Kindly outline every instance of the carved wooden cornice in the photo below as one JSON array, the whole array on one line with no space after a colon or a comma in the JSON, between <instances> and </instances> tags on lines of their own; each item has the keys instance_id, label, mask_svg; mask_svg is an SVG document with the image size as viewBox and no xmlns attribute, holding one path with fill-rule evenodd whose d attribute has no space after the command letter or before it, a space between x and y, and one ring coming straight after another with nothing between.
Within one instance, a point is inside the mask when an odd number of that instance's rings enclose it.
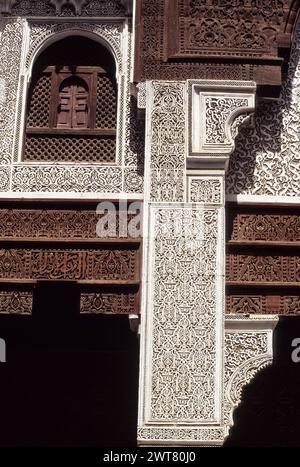
<instances>
[{"instance_id":1,"label":"carved wooden cornice","mask_svg":"<svg viewBox=\"0 0 300 467\"><path fill-rule=\"evenodd\" d=\"M295 24L300 6L300 0L288 0L284 2L277 0L264 1L234 0L218 0L213 3L209 0L139 0L137 4L137 50L136 81L152 79L213 79L254 80L259 86L259 93L266 95L277 95L280 90L282 78L281 71L288 58Z\"/></svg>"}]
</instances>

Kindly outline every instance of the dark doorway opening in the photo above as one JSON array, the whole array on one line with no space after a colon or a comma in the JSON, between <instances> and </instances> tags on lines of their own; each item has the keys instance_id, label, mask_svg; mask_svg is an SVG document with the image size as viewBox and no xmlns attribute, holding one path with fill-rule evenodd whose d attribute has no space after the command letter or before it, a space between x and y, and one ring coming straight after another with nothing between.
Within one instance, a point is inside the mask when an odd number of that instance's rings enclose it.
<instances>
[{"instance_id":1,"label":"dark doorway opening","mask_svg":"<svg viewBox=\"0 0 300 467\"><path fill-rule=\"evenodd\" d=\"M32 316L0 315L0 337L6 340L7 348L7 363L0 364L0 446L19 447L23 446L82 447L119 447L136 446L138 376L138 336L130 330L128 315L79 315L79 294L76 284L68 283L40 283L36 289Z\"/></svg>"}]
</instances>

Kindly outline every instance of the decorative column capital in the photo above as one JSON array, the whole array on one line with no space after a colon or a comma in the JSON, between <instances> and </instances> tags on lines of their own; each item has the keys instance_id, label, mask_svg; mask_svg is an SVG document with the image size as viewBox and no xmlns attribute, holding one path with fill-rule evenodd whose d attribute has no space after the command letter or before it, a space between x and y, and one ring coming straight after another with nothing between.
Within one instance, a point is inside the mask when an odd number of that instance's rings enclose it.
<instances>
[{"instance_id":1,"label":"decorative column capital","mask_svg":"<svg viewBox=\"0 0 300 467\"><path fill-rule=\"evenodd\" d=\"M234 141L240 125L255 109L255 101L256 85L254 82L242 81L220 81L190 80L188 82L190 135L189 154L188 160L192 166L196 164L199 169L212 164L217 165L221 168L226 168L230 155L233 151L235 146Z\"/></svg>"},{"instance_id":2,"label":"decorative column capital","mask_svg":"<svg viewBox=\"0 0 300 467\"><path fill-rule=\"evenodd\" d=\"M9 15L11 14L11 10L14 5L16 2L16 0L0 0L0 14Z\"/></svg>"}]
</instances>

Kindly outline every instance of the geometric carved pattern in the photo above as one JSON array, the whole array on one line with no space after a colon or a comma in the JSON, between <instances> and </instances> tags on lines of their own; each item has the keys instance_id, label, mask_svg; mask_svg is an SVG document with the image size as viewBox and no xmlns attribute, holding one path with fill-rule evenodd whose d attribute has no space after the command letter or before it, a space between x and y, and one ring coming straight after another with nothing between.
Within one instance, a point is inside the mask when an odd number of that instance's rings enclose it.
<instances>
[{"instance_id":1,"label":"geometric carved pattern","mask_svg":"<svg viewBox=\"0 0 300 467\"><path fill-rule=\"evenodd\" d=\"M12 8L12 14L23 16L69 16L73 17L77 14L84 16L124 16L125 11L121 1L101 0L91 0L87 1L83 0L72 0L72 8L68 7L68 0L64 2L61 0L17 0ZM76 4L77 4L79 8L76 12ZM60 11L59 4L63 7ZM57 8L55 8L57 3Z\"/></svg>"},{"instance_id":2,"label":"geometric carved pattern","mask_svg":"<svg viewBox=\"0 0 300 467\"><path fill-rule=\"evenodd\" d=\"M151 112L147 112L147 116L150 120L151 127L150 140L151 156L150 154L151 188L151 200L164 202L183 201L183 186L185 162L185 102L184 98L185 88L183 83L159 83L153 82L153 100L151 103Z\"/></svg>"},{"instance_id":3,"label":"geometric carved pattern","mask_svg":"<svg viewBox=\"0 0 300 467\"><path fill-rule=\"evenodd\" d=\"M77 162L94 162L113 163L115 159L116 144L115 137L85 136L80 135L76 136L72 135L64 136L46 135L31 135L27 134L25 145L24 161L54 161Z\"/></svg>"},{"instance_id":4,"label":"geometric carved pattern","mask_svg":"<svg viewBox=\"0 0 300 467\"><path fill-rule=\"evenodd\" d=\"M111 292L97 292L91 293L82 292L80 295L80 312L83 314L137 314L137 309L136 307L137 297L136 293L132 293L128 292L120 293L116 290ZM7 290L0 290L0 314L30 315L32 313L33 297L33 291Z\"/></svg>"},{"instance_id":5,"label":"geometric carved pattern","mask_svg":"<svg viewBox=\"0 0 300 467\"><path fill-rule=\"evenodd\" d=\"M15 193L31 192L36 193L40 192L75 193L119 193L123 191L130 193L141 193L143 189L143 146L144 134L134 114L134 104L129 106L130 96L129 81L131 69L131 34L123 26L122 21L78 22L56 23L53 18L50 23L30 22L29 28L23 30L24 20L11 19L3 19L0 26L1 42L1 61L0 66L1 86L4 90L0 111L0 163L11 164L13 152L14 162L12 167L2 167L0 175L0 191L11 191ZM65 33L66 29L72 34L88 34L108 44L116 56L119 94L117 147L117 165L101 166L102 161L111 163L111 154L115 154L115 149L102 151L97 149L93 165L72 163L68 160L66 164L55 164L54 150L50 155L43 151L44 163L34 164L18 163L23 148L18 140L22 127L22 114L25 103L20 76L20 66L22 35L25 43L29 44L22 73L28 76L34 58L45 45L56 35ZM15 3L12 14L21 15L44 16L54 14L55 10L47 2L22 0ZM113 16L124 16L124 8L116 2L104 1L92 1L84 8L83 15L93 15L96 11L102 16L110 15L114 12ZM62 16L75 15L65 7L62 11ZM17 88L20 83L19 102L16 117Z\"/></svg>"},{"instance_id":6,"label":"geometric carved pattern","mask_svg":"<svg viewBox=\"0 0 300 467\"><path fill-rule=\"evenodd\" d=\"M146 330L152 334L152 367L145 369L151 381L149 388L150 393L145 401L146 407L146 420L170 423L178 421L187 423L217 422L219 418L218 391L221 375L216 371L218 356L221 344L216 336L222 305L218 289L219 279L217 247L219 242L218 229L220 210L216 208L203 209L188 207L177 207L170 204L152 208L152 231L150 250L150 255L153 259L149 274L153 283L150 290L150 299L147 318L153 320L151 329ZM183 229L179 235L178 226L182 222ZM201 238L195 237L195 232L201 232Z\"/></svg>"},{"instance_id":7,"label":"geometric carved pattern","mask_svg":"<svg viewBox=\"0 0 300 467\"><path fill-rule=\"evenodd\" d=\"M4 208L0 208L0 283L0 313L13 314L31 314L34 291L32 284L39 280L56 281L74 281L79 282L81 314L139 314L140 238L129 242L126 235L128 224L134 217L133 213L121 217L117 202L115 204L116 224L114 230L115 237L104 239L99 237L97 233L98 223L107 213L96 211L97 204L57 204L55 210L50 203L39 204L39 208L35 210L32 203L22 203L18 209L12 202L7 202Z\"/></svg>"},{"instance_id":8,"label":"geometric carved pattern","mask_svg":"<svg viewBox=\"0 0 300 467\"><path fill-rule=\"evenodd\" d=\"M65 239L82 240L99 239L96 232L97 223L101 219L102 215L96 213L96 203L93 209L89 210L85 209L46 209L22 209L12 208L6 209L0 208L0 240L11 239L28 240L47 239L52 241ZM119 213L116 211L116 234L119 235ZM128 223L134 215L128 214Z\"/></svg>"},{"instance_id":9,"label":"geometric carved pattern","mask_svg":"<svg viewBox=\"0 0 300 467\"><path fill-rule=\"evenodd\" d=\"M239 294L229 294L228 292L226 299L226 312L232 314L272 314L295 315L300 315L300 295L279 295Z\"/></svg>"},{"instance_id":10,"label":"geometric carved pattern","mask_svg":"<svg viewBox=\"0 0 300 467\"><path fill-rule=\"evenodd\" d=\"M50 66L50 72L42 74L35 72L38 76L32 88L32 95L29 100L25 145L23 159L27 161L36 161L95 162L111 163L115 162L116 145L117 95L113 81L115 80L96 68L91 68L89 73L84 75L89 83L92 79L97 81L97 91L93 91L91 83L87 98L86 107L91 107L94 100L96 101L95 108L95 116L93 112L88 113L88 121L85 135L79 128L71 129L68 121L68 135L57 133L58 126L51 121L58 118L57 108L61 107L60 98L51 88L58 88L57 80L66 79L66 75L70 79L70 72L59 73ZM80 96L76 94L76 104L72 111L76 113L77 106L80 102ZM100 133L108 130L112 130L112 137ZM73 88L67 87L69 93L71 89L78 91L78 87L73 84ZM47 57L47 63L51 63L51 58ZM77 68L78 74L81 69ZM68 48L68 53L72 52Z\"/></svg>"},{"instance_id":11,"label":"geometric carved pattern","mask_svg":"<svg viewBox=\"0 0 300 467\"><path fill-rule=\"evenodd\" d=\"M298 252L298 244L300 240L300 219L298 207L255 207L237 206L229 203L227 213L227 280L228 284L226 301L227 313L234 314L267 314L300 315L300 298L297 288L287 289L292 286L298 287L300 262L299 256L294 255ZM262 289L265 283L272 284L272 289Z\"/></svg>"},{"instance_id":12,"label":"geometric carved pattern","mask_svg":"<svg viewBox=\"0 0 300 467\"><path fill-rule=\"evenodd\" d=\"M237 281L240 283L281 282L284 286L284 283L291 283L300 284L300 256L261 255L239 254L227 254L227 281Z\"/></svg>"},{"instance_id":13,"label":"geometric carved pattern","mask_svg":"<svg viewBox=\"0 0 300 467\"><path fill-rule=\"evenodd\" d=\"M135 278L135 271L137 259L137 250L127 248L120 250L114 249L110 250L74 249L58 249L48 248L40 249L36 248L32 249L26 248L9 248L5 249L0 249L0 279L20 279L75 280L131 280Z\"/></svg>"},{"instance_id":14,"label":"geometric carved pattern","mask_svg":"<svg viewBox=\"0 0 300 467\"><path fill-rule=\"evenodd\" d=\"M81 293L80 304L80 312L84 314L111 314L109 313L118 314L136 314L135 302L136 304L136 294L132 293L106 292L102 292L100 293Z\"/></svg>"},{"instance_id":15,"label":"geometric carved pattern","mask_svg":"<svg viewBox=\"0 0 300 467\"><path fill-rule=\"evenodd\" d=\"M197 428L188 427L188 428L181 426L169 428L167 427L149 427L145 428L138 428L138 437L140 444L145 445L147 444L152 445L153 442L159 442L160 445L163 440L165 440L174 446L183 445L184 447L186 443L193 445L193 442L197 442L197 445L203 444L201 445L213 446L222 444L225 436L225 432L224 428L203 428L205 427Z\"/></svg>"},{"instance_id":16,"label":"geometric carved pattern","mask_svg":"<svg viewBox=\"0 0 300 467\"><path fill-rule=\"evenodd\" d=\"M279 101L263 102L258 106L257 112L254 116L252 125L246 125L241 129L236 141L236 149L231 158L226 183L226 190L228 194L243 194L281 196L300 196L299 150L300 138L300 63L299 59L300 53L300 21L295 31L287 77L283 84Z\"/></svg>"},{"instance_id":17,"label":"geometric carved pattern","mask_svg":"<svg viewBox=\"0 0 300 467\"><path fill-rule=\"evenodd\" d=\"M40 75L36 83L33 88L33 92L31 97L29 109L28 111L27 122L28 127L48 127L49 123L50 100L51 96L51 74L44 73Z\"/></svg>"},{"instance_id":18,"label":"geometric carved pattern","mask_svg":"<svg viewBox=\"0 0 300 467\"><path fill-rule=\"evenodd\" d=\"M140 53L137 58L136 81L155 79L173 80L198 79L252 80L259 84L268 84L272 93L272 86L277 85L277 94L281 81L281 65L278 58L284 48L288 49L290 37L299 3L292 0L285 1L271 0L267 2L242 0L142 0L137 7L137 21L138 25L137 38Z\"/></svg>"},{"instance_id":19,"label":"geometric carved pattern","mask_svg":"<svg viewBox=\"0 0 300 467\"><path fill-rule=\"evenodd\" d=\"M300 241L300 216L291 213L289 214L278 214L280 213L271 214L261 212L263 213L238 213L234 216L231 236L231 240L240 241L258 241L295 242Z\"/></svg>"},{"instance_id":20,"label":"geometric carved pattern","mask_svg":"<svg viewBox=\"0 0 300 467\"><path fill-rule=\"evenodd\" d=\"M96 128L116 128L117 102L117 98L116 91L114 88L112 80L110 77L100 74L99 73L97 80L97 94L96 117Z\"/></svg>"}]
</instances>

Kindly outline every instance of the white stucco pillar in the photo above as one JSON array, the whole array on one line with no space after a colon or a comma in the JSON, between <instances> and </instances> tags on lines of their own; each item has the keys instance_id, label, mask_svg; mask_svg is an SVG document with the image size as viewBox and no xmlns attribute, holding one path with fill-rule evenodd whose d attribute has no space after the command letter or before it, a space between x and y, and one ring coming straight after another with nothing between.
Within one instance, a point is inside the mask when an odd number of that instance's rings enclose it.
<instances>
[{"instance_id":1,"label":"white stucco pillar","mask_svg":"<svg viewBox=\"0 0 300 467\"><path fill-rule=\"evenodd\" d=\"M225 346L225 248L224 177L229 157L234 148L234 141L239 125L254 108L256 87L253 82L193 81L184 82L147 82L144 99L146 110L146 175L141 342L139 414L138 441L140 445L222 445L231 422L230 413L238 401L238 396L227 401ZM269 321L260 321L260 327L233 325L228 324L230 334L229 345L236 330L253 332L255 348L256 330L266 334L265 346L251 354L254 369L263 363L254 358L270 361L272 354L270 340L274 318ZM248 359L249 347L243 354L242 364ZM237 369L241 361L237 358Z\"/></svg>"}]
</instances>

